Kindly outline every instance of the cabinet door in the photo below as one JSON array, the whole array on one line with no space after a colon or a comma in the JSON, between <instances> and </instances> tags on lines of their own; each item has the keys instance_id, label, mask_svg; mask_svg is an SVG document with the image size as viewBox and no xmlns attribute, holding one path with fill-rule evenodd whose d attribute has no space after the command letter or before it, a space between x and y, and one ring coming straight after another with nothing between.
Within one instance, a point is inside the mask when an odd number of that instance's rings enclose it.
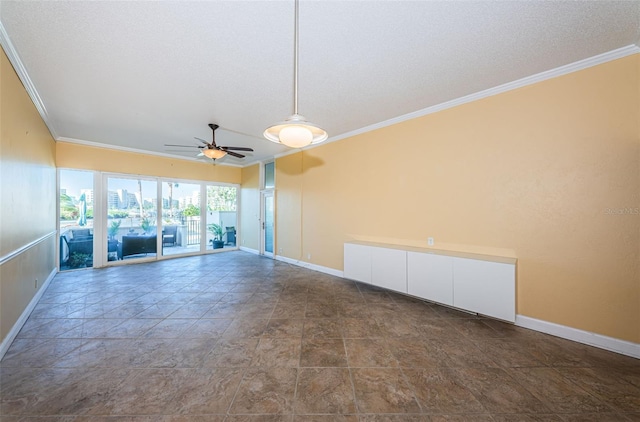
<instances>
[{"instance_id":1,"label":"cabinet door","mask_svg":"<svg viewBox=\"0 0 640 422\"><path fill-rule=\"evenodd\" d=\"M412 295L432 301L448 305L453 306L453 257L417 252L408 252L407 259L407 269L408 293Z\"/></svg>"},{"instance_id":2,"label":"cabinet door","mask_svg":"<svg viewBox=\"0 0 640 422\"><path fill-rule=\"evenodd\" d=\"M348 279L369 283L371 283L371 251L373 248L369 246L346 243L344 245L344 277Z\"/></svg>"},{"instance_id":3,"label":"cabinet door","mask_svg":"<svg viewBox=\"0 0 640 422\"><path fill-rule=\"evenodd\" d=\"M461 258L454 258L454 306L507 321L515 322L515 265Z\"/></svg>"},{"instance_id":4,"label":"cabinet door","mask_svg":"<svg viewBox=\"0 0 640 422\"><path fill-rule=\"evenodd\" d=\"M403 250L391 249L374 247L371 254L372 272L372 284L381 287L400 292L407 293L407 252Z\"/></svg>"}]
</instances>

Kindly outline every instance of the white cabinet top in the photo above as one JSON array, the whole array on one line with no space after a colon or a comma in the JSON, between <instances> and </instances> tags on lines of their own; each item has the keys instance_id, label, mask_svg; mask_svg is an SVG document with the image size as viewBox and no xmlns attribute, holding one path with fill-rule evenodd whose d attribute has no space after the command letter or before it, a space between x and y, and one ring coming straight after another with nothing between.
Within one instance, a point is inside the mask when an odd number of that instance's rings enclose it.
<instances>
[{"instance_id":1,"label":"white cabinet top","mask_svg":"<svg viewBox=\"0 0 640 422\"><path fill-rule=\"evenodd\" d=\"M517 260L516 258L493 255L481 254L455 251L418 247L403 245L379 243L362 241L350 241L344 243L359 245L410 251L422 253L442 255L462 258L479 260L493 262L516 265Z\"/></svg>"}]
</instances>

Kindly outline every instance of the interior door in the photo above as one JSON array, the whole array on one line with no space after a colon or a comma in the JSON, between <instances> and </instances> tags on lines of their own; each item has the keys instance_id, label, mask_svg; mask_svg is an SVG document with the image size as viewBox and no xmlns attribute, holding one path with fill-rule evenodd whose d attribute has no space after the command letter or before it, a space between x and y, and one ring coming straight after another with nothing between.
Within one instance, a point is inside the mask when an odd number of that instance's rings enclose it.
<instances>
[{"instance_id":1,"label":"interior door","mask_svg":"<svg viewBox=\"0 0 640 422\"><path fill-rule=\"evenodd\" d=\"M262 193L261 203L262 207L261 230L261 254L267 256L273 257L274 251L274 219L275 215L274 210L274 200L273 191L266 191Z\"/></svg>"}]
</instances>

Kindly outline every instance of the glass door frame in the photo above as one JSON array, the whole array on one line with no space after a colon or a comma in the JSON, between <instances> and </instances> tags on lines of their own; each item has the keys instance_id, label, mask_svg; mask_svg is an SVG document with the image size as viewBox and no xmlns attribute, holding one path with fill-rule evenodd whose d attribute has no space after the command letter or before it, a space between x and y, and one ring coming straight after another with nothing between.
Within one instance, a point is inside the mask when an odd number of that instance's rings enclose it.
<instances>
[{"instance_id":1,"label":"glass door frame","mask_svg":"<svg viewBox=\"0 0 640 422\"><path fill-rule=\"evenodd\" d=\"M260 248L259 253L261 255L275 259L276 241L276 221L275 214L276 216L275 203L275 189L265 189L260 191ZM272 234L272 252L267 252L266 241L267 241L266 236L266 198L269 197L273 199L273 220L272 225L273 229Z\"/></svg>"},{"instance_id":2,"label":"glass door frame","mask_svg":"<svg viewBox=\"0 0 640 422\"><path fill-rule=\"evenodd\" d=\"M161 254L162 240L162 234L158 235L158 224L161 218L161 213L157 212L158 203L161 205L161 196L158 202L158 195L161 194L161 185L159 177L134 174L118 173L102 172L100 180L100 202L101 207L99 213L101 217L100 235L100 239L96 239L96 243L99 243L101 248L100 255L100 266L105 267L123 265L134 263L152 262L158 260ZM132 261L119 260L111 261L108 260L108 248L105 246L108 239L107 229L108 219L108 205L109 201L108 196L109 189L108 182L109 178L114 178L138 180L156 182L156 252L155 256L138 258Z\"/></svg>"}]
</instances>

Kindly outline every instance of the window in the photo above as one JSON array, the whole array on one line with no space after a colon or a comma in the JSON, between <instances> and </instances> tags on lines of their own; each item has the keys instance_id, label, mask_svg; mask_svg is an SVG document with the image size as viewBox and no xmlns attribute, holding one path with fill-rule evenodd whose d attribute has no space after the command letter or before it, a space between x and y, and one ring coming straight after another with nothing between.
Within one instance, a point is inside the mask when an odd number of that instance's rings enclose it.
<instances>
[{"instance_id":1,"label":"window","mask_svg":"<svg viewBox=\"0 0 640 422\"><path fill-rule=\"evenodd\" d=\"M59 214L60 218L59 223L60 242L59 247L60 271L89 267L93 265L94 194L93 173L88 171L68 170L62 168L59 172Z\"/></svg>"},{"instance_id":2,"label":"window","mask_svg":"<svg viewBox=\"0 0 640 422\"><path fill-rule=\"evenodd\" d=\"M272 162L264 164L264 189L273 189L275 186L275 162Z\"/></svg>"}]
</instances>

